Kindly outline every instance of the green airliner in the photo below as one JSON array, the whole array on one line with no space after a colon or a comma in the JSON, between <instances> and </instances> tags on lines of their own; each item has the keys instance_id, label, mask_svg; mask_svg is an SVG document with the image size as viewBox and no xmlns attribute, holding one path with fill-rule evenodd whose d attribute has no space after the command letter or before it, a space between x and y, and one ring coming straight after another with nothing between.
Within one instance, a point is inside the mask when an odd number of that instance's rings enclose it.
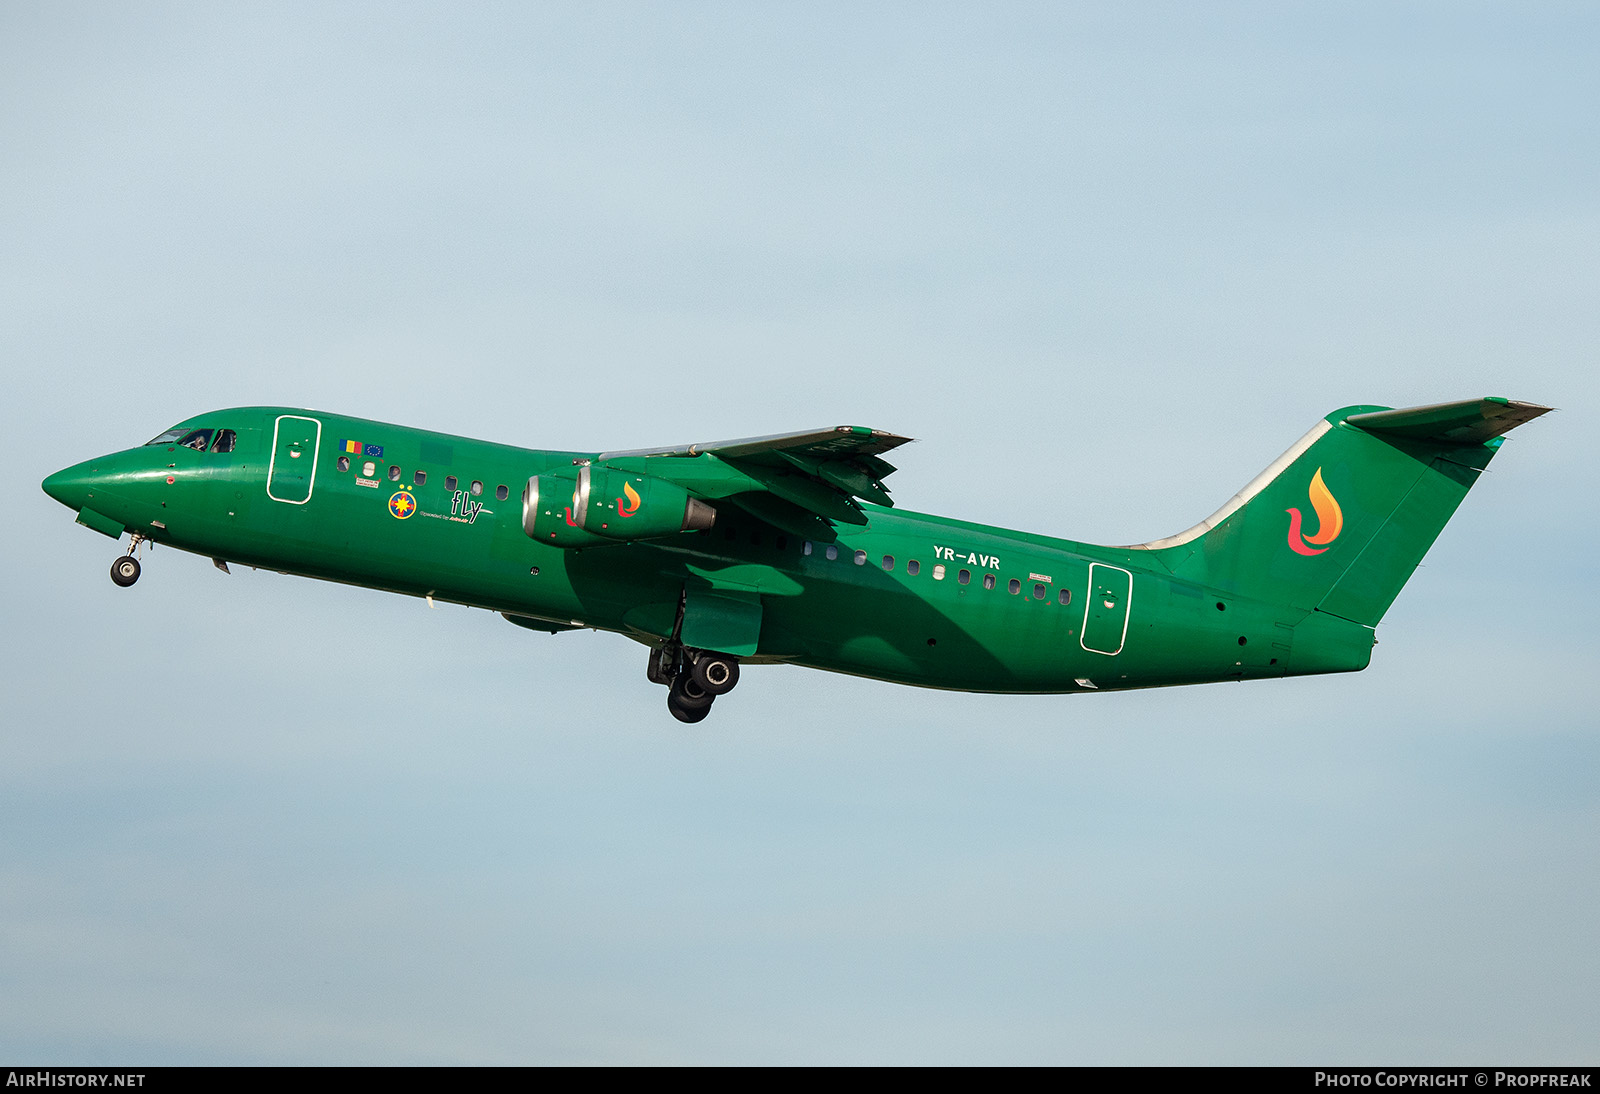
<instances>
[{"instance_id":1,"label":"green airliner","mask_svg":"<svg viewBox=\"0 0 1600 1094\"><path fill-rule=\"evenodd\" d=\"M89 528L132 544L110 571L121 587L138 580L140 546L154 542L234 563L487 608L532 631L596 628L624 634L649 647L648 679L668 687L667 707L681 722L698 722L738 680L741 664L785 662L907 684L977 692L1062 693L1355 671L1369 665L1376 625L1510 430L1551 408L1497 397L1414 408L1344 407L1325 418L1210 517L1186 531L1145 544L1105 547L896 509L883 482L895 468L882 457L910 438L856 426L667 448L598 453L533 450L300 409L252 406L199 414L144 444L51 474L42 487Z\"/></svg>"}]
</instances>

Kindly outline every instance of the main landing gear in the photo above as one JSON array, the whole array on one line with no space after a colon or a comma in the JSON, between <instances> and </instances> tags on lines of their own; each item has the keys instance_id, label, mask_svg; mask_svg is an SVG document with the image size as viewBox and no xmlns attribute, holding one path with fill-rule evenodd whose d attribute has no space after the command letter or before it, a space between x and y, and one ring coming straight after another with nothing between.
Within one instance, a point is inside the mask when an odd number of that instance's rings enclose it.
<instances>
[{"instance_id":1,"label":"main landing gear","mask_svg":"<svg viewBox=\"0 0 1600 1094\"><path fill-rule=\"evenodd\" d=\"M739 678L739 664L736 658L726 654L689 648L671 642L651 650L646 673L651 682L668 686L667 707L674 717L685 723L697 723L706 717L716 697L733 689Z\"/></svg>"},{"instance_id":2,"label":"main landing gear","mask_svg":"<svg viewBox=\"0 0 1600 1094\"><path fill-rule=\"evenodd\" d=\"M114 583L120 587L131 587L140 578L141 566L135 555L145 537L138 533L133 533L127 554L115 560L110 569L110 576Z\"/></svg>"}]
</instances>

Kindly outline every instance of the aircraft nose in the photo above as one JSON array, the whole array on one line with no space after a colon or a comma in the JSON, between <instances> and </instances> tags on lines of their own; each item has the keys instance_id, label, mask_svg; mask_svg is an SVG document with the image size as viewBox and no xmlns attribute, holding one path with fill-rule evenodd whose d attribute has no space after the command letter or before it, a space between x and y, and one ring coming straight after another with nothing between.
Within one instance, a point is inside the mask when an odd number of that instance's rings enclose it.
<instances>
[{"instance_id":1,"label":"aircraft nose","mask_svg":"<svg viewBox=\"0 0 1600 1094\"><path fill-rule=\"evenodd\" d=\"M41 484L44 492L70 509L79 510L85 505L90 491L99 477L94 468L86 462L63 469L45 478Z\"/></svg>"}]
</instances>

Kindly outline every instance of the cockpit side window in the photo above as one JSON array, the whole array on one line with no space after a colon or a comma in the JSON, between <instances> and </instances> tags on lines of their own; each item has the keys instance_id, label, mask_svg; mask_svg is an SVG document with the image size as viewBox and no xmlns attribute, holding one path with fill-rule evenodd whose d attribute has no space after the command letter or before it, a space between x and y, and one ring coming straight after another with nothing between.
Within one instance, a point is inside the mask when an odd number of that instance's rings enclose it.
<instances>
[{"instance_id":1,"label":"cockpit side window","mask_svg":"<svg viewBox=\"0 0 1600 1094\"><path fill-rule=\"evenodd\" d=\"M211 451L217 453L226 453L231 452L235 449L237 441L235 431L228 429L219 429L216 438L211 447Z\"/></svg>"},{"instance_id":2,"label":"cockpit side window","mask_svg":"<svg viewBox=\"0 0 1600 1094\"><path fill-rule=\"evenodd\" d=\"M180 428L173 428L165 431L152 440L146 442L146 446L154 446L175 443L179 438L184 436L186 431Z\"/></svg>"},{"instance_id":3,"label":"cockpit side window","mask_svg":"<svg viewBox=\"0 0 1600 1094\"><path fill-rule=\"evenodd\" d=\"M179 441L179 445L197 450L202 452L206 451L210 444L214 430L210 429L195 429L184 435Z\"/></svg>"}]
</instances>

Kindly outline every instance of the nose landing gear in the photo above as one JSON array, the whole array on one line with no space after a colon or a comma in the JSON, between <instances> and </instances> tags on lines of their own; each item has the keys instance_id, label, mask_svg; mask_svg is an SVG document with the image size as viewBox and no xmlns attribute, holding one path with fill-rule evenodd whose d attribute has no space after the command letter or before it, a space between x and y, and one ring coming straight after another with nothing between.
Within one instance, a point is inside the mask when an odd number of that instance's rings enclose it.
<instances>
[{"instance_id":1,"label":"nose landing gear","mask_svg":"<svg viewBox=\"0 0 1600 1094\"><path fill-rule=\"evenodd\" d=\"M131 587L139 578L142 569L135 553L146 538L141 534L136 532L132 534L127 554L115 560L110 569L110 576L114 583L120 587Z\"/></svg>"},{"instance_id":2,"label":"nose landing gear","mask_svg":"<svg viewBox=\"0 0 1600 1094\"><path fill-rule=\"evenodd\" d=\"M731 691L738 681L739 667L737 659L729 655L684 647L674 641L651 650L646 673L651 682L668 686L667 706L670 713L681 722L692 724L700 722L707 716L716 697Z\"/></svg>"}]
</instances>

